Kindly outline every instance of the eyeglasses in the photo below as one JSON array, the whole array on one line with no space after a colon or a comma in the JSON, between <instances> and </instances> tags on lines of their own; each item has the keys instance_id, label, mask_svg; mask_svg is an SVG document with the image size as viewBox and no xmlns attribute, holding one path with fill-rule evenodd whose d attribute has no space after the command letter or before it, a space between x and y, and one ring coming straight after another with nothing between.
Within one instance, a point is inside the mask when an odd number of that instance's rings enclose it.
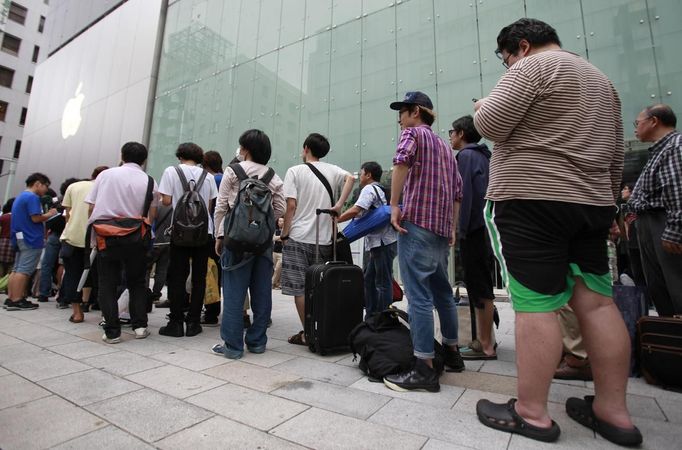
<instances>
[{"instance_id":1,"label":"eyeglasses","mask_svg":"<svg viewBox=\"0 0 682 450\"><path fill-rule=\"evenodd\" d=\"M643 122L652 118L654 116L647 116L647 117L641 120L636 119L633 123L633 125L636 129L637 128L639 124Z\"/></svg>"},{"instance_id":2,"label":"eyeglasses","mask_svg":"<svg viewBox=\"0 0 682 450\"><path fill-rule=\"evenodd\" d=\"M511 52L506 58L503 55L501 50L497 49L495 50L495 54L502 62L502 64L507 70L509 67L508 59L512 56Z\"/></svg>"}]
</instances>

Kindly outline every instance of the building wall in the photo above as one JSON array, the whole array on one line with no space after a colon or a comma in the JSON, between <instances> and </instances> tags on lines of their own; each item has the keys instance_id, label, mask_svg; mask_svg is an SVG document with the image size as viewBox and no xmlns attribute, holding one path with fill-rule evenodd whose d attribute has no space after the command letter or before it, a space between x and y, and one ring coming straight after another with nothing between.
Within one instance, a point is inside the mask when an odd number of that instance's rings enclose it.
<instances>
[{"instance_id":1,"label":"building wall","mask_svg":"<svg viewBox=\"0 0 682 450\"><path fill-rule=\"evenodd\" d=\"M682 3L677 0L489 0L470 1L438 0L219 0L176 0L169 3L150 144L152 173L158 175L166 165L174 162L174 149L180 141L195 141L206 149L220 150L224 158L231 158L239 135L248 128L262 128L273 142L272 164L282 176L287 167L299 162L301 142L310 131L328 135L333 149L327 160L357 171L362 161L376 160L386 167L390 166L398 132L397 115L387 105L409 90L423 90L432 97L439 117L435 127L445 139L450 123L459 116L472 113L472 100L489 93L505 69L493 53L500 28L523 16L545 20L557 29L565 48L586 57L608 75L621 95L627 140L634 140L632 120L645 105L663 101L682 113L682 63L678 51L682 36ZM633 178L642 161L642 152L628 152L626 177ZM643 148L633 141L632 149Z\"/></svg>"},{"instance_id":2,"label":"building wall","mask_svg":"<svg viewBox=\"0 0 682 450\"><path fill-rule=\"evenodd\" d=\"M0 158L14 158L17 141L21 141L21 152L19 156L23 153L23 140L24 126L20 125L20 119L22 112L22 108L27 108L29 103L29 95L26 91L28 77L34 75L37 64L46 59L47 55L45 29L42 33L38 30L41 16L48 17L49 5L43 0L15 0L15 3L27 8L28 12L23 25L7 18L10 1L3 2L3 10L0 21L0 42L6 33L22 40L17 56L0 50L0 65L11 69L15 71L11 89L0 85L0 100L9 103L4 122L0 121ZM0 180L0 201L4 201L7 184L10 179L10 172L13 168L9 160L5 160L1 163ZM32 61L34 49L36 45L40 48L37 63Z\"/></svg>"}]
</instances>

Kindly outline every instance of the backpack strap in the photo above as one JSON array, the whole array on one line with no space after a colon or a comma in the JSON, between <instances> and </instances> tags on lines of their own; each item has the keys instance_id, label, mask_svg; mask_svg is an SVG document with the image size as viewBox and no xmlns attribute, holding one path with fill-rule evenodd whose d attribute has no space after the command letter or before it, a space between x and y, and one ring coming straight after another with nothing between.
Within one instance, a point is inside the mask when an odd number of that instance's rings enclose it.
<instances>
[{"instance_id":1,"label":"backpack strap","mask_svg":"<svg viewBox=\"0 0 682 450\"><path fill-rule=\"evenodd\" d=\"M249 178L242 166L238 163L233 163L235 164L231 164L227 167L231 168L239 180L240 181L242 181Z\"/></svg>"},{"instance_id":2,"label":"backpack strap","mask_svg":"<svg viewBox=\"0 0 682 450\"><path fill-rule=\"evenodd\" d=\"M330 184L324 175L311 163L305 163L310 169L322 183L326 189L330 197L331 207L334 207L335 202L332 189Z\"/></svg>"},{"instance_id":3,"label":"backpack strap","mask_svg":"<svg viewBox=\"0 0 682 450\"><path fill-rule=\"evenodd\" d=\"M202 172L201 176L199 178L194 187L194 191L197 192L198 192L203 184L208 172L204 169Z\"/></svg>"},{"instance_id":4,"label":"backpack strap","mask_svg":"<svg viewBox=\"0 0 682 450\"><path fill-rule=\"evenodd\" d=\"M148 217L149 210L153 199L153 191L154 179L148 175L148 181L146 194L145 201L143 207L142 217Z\"/></svg>"},{"instance_id":5,"label":"backpack strap","mask_svg":"<svg viewBox=\"0 0 682 450\"><path fill-rule=\"evenodd\" d=\"M190 188L187 180L182 169L179 165L174 166L174 167L177 173L183 188L183 191L187 192L190 191Z\"/></svg>"},{"instance_id":6,"label":"backpack strap","mask_svg":"<svg viewBox=\"0 0 682 450\"><path fill-rule=\"evenodd\" d=\"M275 173L274 169L270 168L268 168L268 170L261 179L261 180L267 187L271 181L274 177Z\"/></svg>"}]
</instances>

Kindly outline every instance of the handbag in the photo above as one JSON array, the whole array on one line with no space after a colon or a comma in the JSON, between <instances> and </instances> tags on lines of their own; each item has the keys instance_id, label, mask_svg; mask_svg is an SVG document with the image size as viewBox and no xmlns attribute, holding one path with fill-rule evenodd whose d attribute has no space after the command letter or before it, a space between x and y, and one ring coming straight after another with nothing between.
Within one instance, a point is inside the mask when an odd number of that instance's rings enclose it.
<instances>
[{"instance_id":1,"label":"handbag","mask_svg":"<svg viewBox=\"0 0 682 450\"><path fill-rule=\"evenodd\" d=\"M204 298L204 304L207 305L216 303L220 301L220 291L218 281L219 274L217 265L213 259L209 258L207 263L206 288Z\"/></svg>"}]
</instances>

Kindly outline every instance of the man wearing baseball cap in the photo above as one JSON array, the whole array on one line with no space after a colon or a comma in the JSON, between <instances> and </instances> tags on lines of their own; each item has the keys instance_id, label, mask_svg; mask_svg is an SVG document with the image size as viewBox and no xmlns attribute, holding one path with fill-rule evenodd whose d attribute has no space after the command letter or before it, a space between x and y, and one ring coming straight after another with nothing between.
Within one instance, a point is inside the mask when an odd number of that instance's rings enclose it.
<instances>
[{"instance_id":1,"label":"man wearing baseball cap","mask_svg":"<svg viewBox=\"0 0 682 450\"><path fill-rule=\"evenodd\" d=\"M409 315L415 362L413 368L403 373L384 377L384 383L394 391L423 390L434 392L439 390L439 373L433 368L434 348L434 330L433 309L438 310L443 341L445 366L458 373L465 369L457 345L457 313L447 272L449 248L455 241L455 231L462 193L462 183L454 154L449 145L431 129L435 116L430 98L421 91L407 92L403 101L391 103L390 108L399 112L399 121L402 131L393 164L391 207L392 211L391 224L399 232L398 247L400 271L410 306ZM402 192L403 198L403 210L397 206Z\"/></svg>"}]
</instances>

